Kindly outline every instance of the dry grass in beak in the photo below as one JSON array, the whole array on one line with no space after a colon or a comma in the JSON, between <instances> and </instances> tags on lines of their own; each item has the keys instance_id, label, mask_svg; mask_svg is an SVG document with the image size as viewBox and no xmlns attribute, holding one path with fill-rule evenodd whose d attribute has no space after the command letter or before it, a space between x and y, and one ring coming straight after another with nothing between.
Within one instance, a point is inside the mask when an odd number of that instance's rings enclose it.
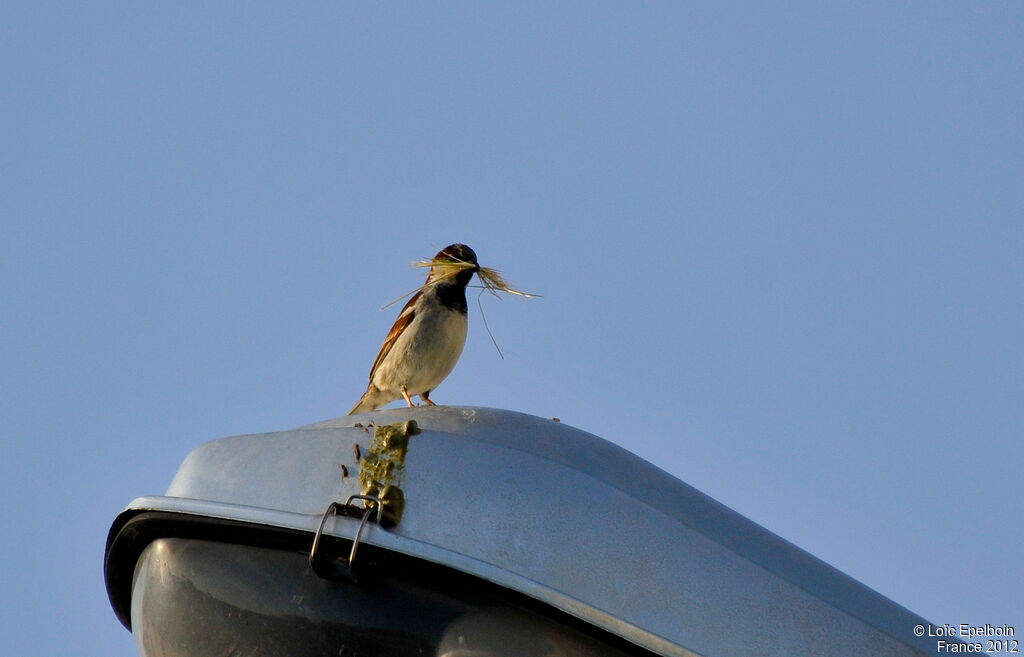
<instances>
[{"instance_id":1,"label":"dry grass in beak","mask_svg":"<svg viewBox=\"0 0 1024 657\"><path fill-rule=\"evenodd\" d=\"M476 268L476 273L484 288L496 296L499 291L527 298L534 298L541 296L516 290L509 285L499 271L486 267L479 266L466 262L454 260L438 260L424 260L413 263L414 267L431 267L431 284L454 276L462 270Z\"/></svg>"},{"instance_id":2,"label":"dry grass in beak","mask_svg":"<svg viewBox=\"0 0 1024 657\"><path fill-rule=\"evenodd\" d=\"M413 294L422 290L428 286L453 277L461 271L474 268L483 288L497 296L499 291L526 298L536 298L542 296L516 290L509 285L499 271L486 267L481 267L464 261L431 259L413 262L412 266L421 268L428 267L432 270L427 282L418 288L390 302L381 308L384 309Z\"/></svg>"}]
</instances>

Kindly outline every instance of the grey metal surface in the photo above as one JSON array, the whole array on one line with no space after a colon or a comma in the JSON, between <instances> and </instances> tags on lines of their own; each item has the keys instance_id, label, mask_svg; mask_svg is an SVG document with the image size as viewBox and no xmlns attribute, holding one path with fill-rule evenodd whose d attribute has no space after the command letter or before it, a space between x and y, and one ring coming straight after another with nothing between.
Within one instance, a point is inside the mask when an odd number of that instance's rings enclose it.
<instances>
[{"instance_id":1,"label":"grey metal surface","mask_svg":"<svg viewBox=\"0 0 1024 657\"><path fill-rule=\"evenodd\" d=\"M913 627L925 621L643 460L602 439L560 423L508 411L462 407L427 407L380 411L323 422L290 431L226 438L202 445L188 455L164 496L136 499L126 512L141 510L175 511L315 532L327 505L360 492L355 444L366 450L372 435L354 425L415 420L423 432L411 438L400 481L407 502L401 522L390 529L367 524L361 541L455 568L517 590L664 655L909 656L936 654L926 640L913 637ZM351 538L360 521L336 516L327 521L324 533Z\"/></svg>"}]
</instances>

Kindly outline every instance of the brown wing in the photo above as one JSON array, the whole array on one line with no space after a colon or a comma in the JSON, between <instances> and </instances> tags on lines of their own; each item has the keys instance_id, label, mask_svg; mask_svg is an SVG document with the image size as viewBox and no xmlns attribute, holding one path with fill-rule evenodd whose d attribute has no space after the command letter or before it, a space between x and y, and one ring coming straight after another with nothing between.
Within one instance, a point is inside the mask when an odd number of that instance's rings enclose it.
<instances>
[{"instance_id":1,"label":"brown wing","mask_svg":"<svg viewBox=\"0 0 1024 657\"><path fill-rule=\"evenodd\" d=\"M370 370L369 377L371 381L379 365L386 357L402 332L412 321L415 315L414 306L421 296L421 292L416 292L405 305L391 328L382 345Z\"/></svg>"}]
</instances>

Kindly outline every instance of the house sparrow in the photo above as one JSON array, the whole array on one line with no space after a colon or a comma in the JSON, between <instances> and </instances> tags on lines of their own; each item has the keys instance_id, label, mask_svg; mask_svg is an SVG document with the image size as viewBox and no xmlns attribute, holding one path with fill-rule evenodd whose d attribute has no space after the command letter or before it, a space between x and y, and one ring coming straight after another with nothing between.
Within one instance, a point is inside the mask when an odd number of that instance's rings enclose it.
<instances>
[{"instance_id":1,"label":"house sparrow","mask_svg":"<svg viewBox=\"0 0 1024 657\"><path fill-rule=\"evenodd\" d=\"M414 406L410 396L417 395L428 405L436 405L429 397L430 392L447 377L454 367L462 351L467 333L467 304L465 290L472 276L480 270L475 252L464 244L452 244L441 250L433 259L473 265L457 271L454 275L443 276L432 266L425 284L409 300L400 313L385 340L371 368L367 390L347 415L371 411L399 398L404 398L410 407Z\"/></svg>"}]
</instances>

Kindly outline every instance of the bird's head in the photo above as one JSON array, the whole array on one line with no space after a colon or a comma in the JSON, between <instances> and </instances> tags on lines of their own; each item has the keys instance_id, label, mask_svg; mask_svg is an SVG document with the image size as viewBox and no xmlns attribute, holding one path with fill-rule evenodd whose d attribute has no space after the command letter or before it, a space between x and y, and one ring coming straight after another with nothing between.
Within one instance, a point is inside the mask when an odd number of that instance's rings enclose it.
<instances>
[{"instance_id":1,"label":"bird's head","mask_svg":"<svg viewBox=\"0 0 1024 657\"><path fill-rule=\"evenodd\" d=\"M436 281L439 285L450 281L462 286L467 285L474 274L480 270L475 252L469 247L463 244L457 243L448 246L437 253L432 260L430 272L428 276L428 283Z\"/></svg>"}]
</instances>

